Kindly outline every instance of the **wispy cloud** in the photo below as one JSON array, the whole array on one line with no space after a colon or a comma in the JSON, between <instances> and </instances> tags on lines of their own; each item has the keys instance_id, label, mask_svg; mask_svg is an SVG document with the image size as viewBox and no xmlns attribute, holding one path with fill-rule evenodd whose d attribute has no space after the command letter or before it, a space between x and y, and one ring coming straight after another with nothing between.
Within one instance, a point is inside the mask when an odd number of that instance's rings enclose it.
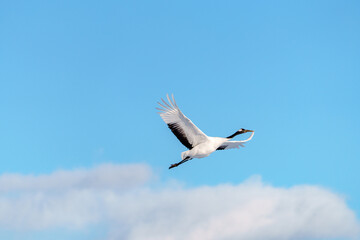
<instances>
[{"instance_id":1,"label":"wispy cloud","mask_svg":"<svg viewBox=\"0 0 360 240\"><path fill-rule=\"evenodd\" d=\"M110 240L115 239L228 239L271 239L356 238L359 233L359 222L342 197L326 189L316 186L296 186L289 188L277 188L263 183L259 176L237 185L204 186L190 189L167 186L152 188L146 184L155 176L147 165L103 165L89 170L59 171L49 175L33 176L7 174L0 176L0 228L14 230L43 230L62 228L74 229L91 227L97 224L107 226L109 231L106 237Z\"/></svg>"}]
</instances>

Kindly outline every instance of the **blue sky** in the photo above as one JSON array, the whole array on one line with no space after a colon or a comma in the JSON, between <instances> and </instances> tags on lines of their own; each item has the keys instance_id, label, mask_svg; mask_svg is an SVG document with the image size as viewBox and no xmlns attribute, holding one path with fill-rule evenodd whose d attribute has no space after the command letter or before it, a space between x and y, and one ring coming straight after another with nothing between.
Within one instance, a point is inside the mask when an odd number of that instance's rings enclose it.
<instances>
[{"instance_id":1,"label":"blue sky","mask_svg":"<svg viewBox=\"0 0 360 240\"><path fill-rule=\"evenodd\" d=\"M215 186L222 184L239 184L254 175L260 175L265 183L286 188L296 185L320 186L344 197L348 207L360 218L359 168L360 100L360 33L358 29L360 22L360 3L356 1L144 1L137 2L121 1L3 1L0 5L0 107L1 111L0 140L2 152L0 174L11 173L41 175L56 171L95 167L102 164L144 164L150 166L162 182L177 180L188 187ZM211 136L227 136L240 128L255 129L255 136L243 149L217 152L204 159L196 159L170 171L167 166L180 160L180 153L185 149L172 134L156 113L156 103L168 93L173 93L181 109L202 131ZM79 232L72 235L79 240ZM46 231L35 234L46 235Z\"/></svg>"}]
</instances>

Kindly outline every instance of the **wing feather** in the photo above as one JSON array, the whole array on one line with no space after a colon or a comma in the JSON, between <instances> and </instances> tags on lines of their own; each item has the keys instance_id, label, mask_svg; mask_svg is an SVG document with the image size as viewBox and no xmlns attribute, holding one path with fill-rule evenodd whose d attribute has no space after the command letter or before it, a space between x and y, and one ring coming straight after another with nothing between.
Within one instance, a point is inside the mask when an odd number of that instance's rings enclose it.
<instances>
[{"instance_id":1,"label":"wing feather","mask_svg":"<svg viewBox=\"0 0 360 240\"><path fill-rule=\"evenodd\" d=\"M170 110L173 108L165 101L163 100L165 99L161 99L162 101L166 106L164 106L165 108ZM163 105L162 104L162 106L163 106Z\"/></svg>"},{"instance_id":2,"label":"wing feather","mask_svg":"<svg viewBox=\"0 0 360 240\"><path fill-rule=\"evenodd\" d=\"M183 145L189 149L191 149L197 145L207 140L207 136L198 128L193 124L191 120L184 115L180 110L176 103L173 94L171 100L168 94L167 99L169 103L168 103L161 99L165 106L159 102L157 103L164 109L158 108L156 109L160 110L164 112L159 112L161 117L168 126L173 133L179 140Z\"/></svg>"},{"instance_id":3,"label":"wing feather","mask_svg":"<svg viewBox=\"0 0 360 240\"><path fill-rule=\"evenodd\" d=\"M159 102L157 102L160 106L167 110L171 110L170 107L168 107ZM163 99L162 98L162 100L163 100Z\"/></svg>"},{"instance_id":4,"label":"wing feather","mask_svg":"<svg viewBox=\"0 0 360 240\"><path fill-rule=\"evenodd\" d=\"M165 110L157 107L154 109L156 109L160 111L165 112Z\"/></svg>"}]
</instances>

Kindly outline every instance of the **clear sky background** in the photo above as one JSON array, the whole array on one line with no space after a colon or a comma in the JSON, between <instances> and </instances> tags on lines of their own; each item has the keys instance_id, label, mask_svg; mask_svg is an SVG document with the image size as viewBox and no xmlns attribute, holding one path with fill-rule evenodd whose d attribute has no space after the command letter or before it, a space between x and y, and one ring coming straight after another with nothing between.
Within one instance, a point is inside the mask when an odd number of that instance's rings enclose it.
<instances>
[{"instance_id":1,"label":"clear sky background","mask_svg":"<svg viewBox=\"0 0 360 240\"><path fill-rule=\"evenodd\" d=\"M0 6L0 117L1 175L16 174L23 176L48 175L60 170L90 169L103 164L139 164L150 167L160 185L174 181L179 182L187 188L212 187L222 184L239 184L254 175L260 175L263 182L281 188L303 185L319 186L343 197L348 207L360 219L360 151L360 95L360 3L356 1L87 1L1 1ZM171 133L156 112L156 103L168 93L173 93L181 110L203 131L210 136L228 136L240 128L255 129L255 137L243 149L217 152L204 159L195 159L169 171L169 164L180 161L180 153L186 150ZM31 230L34 235L23 234L24 230L0 225L5 235L20 239L30 235L37 239L48 239L58 227ZM67 239L80 239L81 231L61 232ZM107 231L103 227L98 236Z\"/></svg>"}]
</instances>

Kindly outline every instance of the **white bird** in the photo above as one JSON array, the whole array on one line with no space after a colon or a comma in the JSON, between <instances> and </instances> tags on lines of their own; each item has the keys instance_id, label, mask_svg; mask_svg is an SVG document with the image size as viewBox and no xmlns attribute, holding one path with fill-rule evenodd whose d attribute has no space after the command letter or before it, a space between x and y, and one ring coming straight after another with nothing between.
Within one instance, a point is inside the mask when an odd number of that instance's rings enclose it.
<instances>
[{"instance_id":1,"label":"white bird","mask_svg":"<svg viewBox=\"0 0 360 240\"><path fill-rule=\"evenodd\" d=\"M244 147L243 143L244 143L252 139L254 132L253 130L247 130L242 128L231 135L225 138L219 137L210 137L206 135L189 119L182 113L176 103L173 94L172 96L172 101L167 94L168 103L161 99L163 103L157 102L163 108L155 108L158 110L161 117L165 122L173 133L183 145L189 149L189 150L181 153L182 161L171 165L169 168L170 169L179 165L185 162L194 158L203 158L209 156L213 152L217 150L223 150L235 148ZM240 141L229 141L237 135L242 134L248 132L252 132L251 136L248 139Z\"/></svg>"}]
</instances>

